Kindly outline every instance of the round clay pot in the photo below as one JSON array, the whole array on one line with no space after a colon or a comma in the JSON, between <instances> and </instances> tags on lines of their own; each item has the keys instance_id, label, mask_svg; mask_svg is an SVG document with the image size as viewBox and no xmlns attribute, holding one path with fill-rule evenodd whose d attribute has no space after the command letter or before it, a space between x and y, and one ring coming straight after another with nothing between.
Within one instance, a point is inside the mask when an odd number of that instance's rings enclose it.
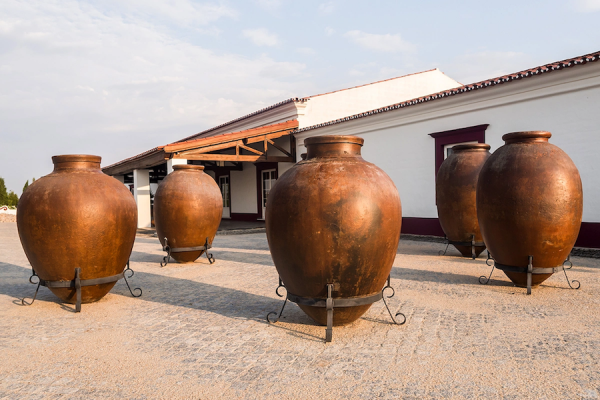
<instances>
[{"instance_id":1,"label":"round clay pot","mask_svg":"<svg viewBox=\"0 0 600 400\"><path fill-rule=\"evenodd\" d=\"M577 239L582 219L583 197L581 180L578 170L567 154L556 146L549 143L550 133L542 131L508 133L502 137L506 144L492 154L481 170L477 187L477 212L483 239L496 262L507 266L528 267L528 256L533 256L533 268L550 268L561 266L568 256ZM506 275L519 287L526 287L526 273L504 271ZM532 274L532 285L538 285L553 274Z\"/></svg>"},{"instance_id":2,"label":"round clay pot","mask_svg":"<svg viewBox=\"0 0 600 400\"><path fill-rule=\"evenodd\" d=\"M327 298L326 284L339 282L339 290L333 292L332 298L345 298L374 294L381 291L391 270L399 242L402 215L399 194L392 180L378 167L363 160L361 156L362 138L351 136L320 136L306 139L307 159L298 163L282 175L269 193L266 215L266 229L269 246L275 266L287 290L294 295L315 298ZM352 323L368 310L370 304L345 308L335 308L333 315L333 325ZM301 309L319 324L326 325L326 308L300 305Z\"/></svg>"},{"instance_id":3,"label":"round clay pot","mask_svg":"<svg viewBox=\"0 0 600 400\"><path fill-rule=\"evenodd\" d=\"M207 238L211 245L220 223L223 209L222 196L219 188L214 179L203 172L204 167L196 165L174 165L172 173L168 174L158 187L154 199L154 213L156 232L161 243L164 247L166 237L170 248L198 247L204 246ZM205 252L203 251L190 251L186 252L171 253L171 257L181 263L193 262Z\"/></svg>"},{"instance_id":4,"label":"round clay pot","mask_svg":"<svg viewBox=\"0 0 600 400\"><path fill-rule=\"evenodd\" d=\"M436 202L440 224L446 236L450 241L459 242L471 242L473 234L476 242L483 242L477 218L476 197L476 190L479 173L484 163L490 156L488 144L471 144L457 145L452 147L452 152L441 165L437 175L436 184ZM472 257L471 246L453 244L464 257ZM475 257L479 255L485 248L485 246L475 246Z\"/></svg>"},{"instance_id":5,"label":"round clay pot","mask_svg":"<svg viewBox=\"0 0 600 400\"><path fill-rule=\"evenodd\" d=\"M137 208L133 196L121 182L103 173L100 169L101 157L90 155L63 155L52 157L55 171L33 182L22 195L18 204L17 219L18 232L26 255L34 270L43 281L69 281L75 278L75 267L81 268L81 279L85 280L112 276L123 272L130 256L135 238L137 223ZM116 282L82 287L82 304L99 300L109 292ZM48 288L60 299L69 303L76 303L76 292L74 288Z\"/></svg>"}]
</instances>

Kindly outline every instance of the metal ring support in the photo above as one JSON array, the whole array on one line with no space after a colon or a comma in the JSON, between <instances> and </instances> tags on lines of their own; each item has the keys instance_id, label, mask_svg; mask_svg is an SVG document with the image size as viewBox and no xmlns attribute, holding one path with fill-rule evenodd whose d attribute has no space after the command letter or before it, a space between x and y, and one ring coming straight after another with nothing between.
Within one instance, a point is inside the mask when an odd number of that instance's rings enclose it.
<instances>
[{"instance_id":1,"label":"metal ring support","mask_svg":"<svg viewBox=\"0 0 600 400\"><path fill-rule=\"evenodd\" d=\"M347 298L333 298L333 292L339 290L339 283L330 283L326 285L327 293L327 298L315 298L302 296L294 294L288 292L286 296L280 312L270 312L266 318L269 323L274 323L278 322L283 312L288 301L301 305L326 308L327 312L326 342L332 342L333 324L333 313L335 308L351 307L365 305L374 303L382 299L394 324L403 325L406 321L406 316L400 312L393 315L387 303L386 298L391 298L396 294L392 286L391 288L391 279L388 275L386 286L379 292L372 294ZM278 286L275 293L280 297L285 297L279 292L280 288L285 288L280 276ZM392 289L392 294L385 296L385 289ZM401 315L403 318L402 322L398 322L395 318ZM272 320L271 316L275 314L277 318Z\"/></svg>"},{"instance_id":2,"label":"metal ring support","mask_svg":"<svg viewBox=\"0 0 600 400\"><path fill-rule=\"evenodd\" d=\"M163 257L163 261L160 263L161 267L165 267L169 263L170 259L172 253L188 252L195 251L205 251L205 254L210 264L212 264L216 261L212 253L208 253L208 249L212 248L212 246L209 242L208 236L203 246L189 247L175 248L171 248L168 244L168 240L166 237L164 238L165 246L163 246L163 251L167 251L167 255Z\"/></svg>"},{"instance_id":3,"label":"metal ring support","mask_svg":"<svg viewBox=\"0 0 600 400\"><path fill-rule=\"evenodd\" d=\"M445 255L450 244L458 246L466 246L471 247L471 255L472 259L477 259L476 254L475 247L484 247L486 243L482 242L475 242L475 236L471 234L471 241L455 241L451 240L446 237L445 240L446 248L438 253L440 255Z\"/></svg>"},{"instance_id":4,"label":"metal ring support","mask_svg":"<svg viewBox=\"0 0 600 400\"><path fill-rule=\"evenodd\" d=\"M81 287L92 286L115 282L121 279L124 279L130 292L133 297L140 297L142 294L142 288L136 288L132 290L127 279L133 277L134 271L130 268L128 260L126 267L123 272L112 276L90 279L81 279L81 268L75 268L75 276L73 280L63 280L53 281L41 279L32 267L32 274L29 279L29 282L37 285L32 301L28 303L25 298L21 299L21 304L29 306L33 304L37 296L40 286L44 286L50 288L74 288L76 291L76 306L75 311L80 313L81 309L82 299ZM37 283L33 281L33 277L37 277L38 281ZM134 291L139 291L139 294L134 294ZM125 276L127 272L130 272L129 276Z\"/></svg>"},{"instance_id":5,"label":"metal ring support","mask_svg":"<svg viewBox=\"0 0 600 400\"><path fill-rule=\"evenodd\" d=\"M494 268L504 271L510 272L523 273L527 273L527 294L530 295L532 287L532 276L538 274L552 274L558 272L563 271L568 284L571 289L579 289L581 285L579 281L575 280L569 280L566 270L572 268L573 266L569 255L562 265L556 267L544 268L537 268L533 267L533 256L528 256L528 263L527 267L510 266L496 262L488 252L488 260L491 259L494 261L489 277L480 276L478 281L482 284L488 284L491 278ZM564 267L567 263L571 265L568 267ZM573 286L572 283L576 283L576 286Z\"/></svg>"}]
</instances>

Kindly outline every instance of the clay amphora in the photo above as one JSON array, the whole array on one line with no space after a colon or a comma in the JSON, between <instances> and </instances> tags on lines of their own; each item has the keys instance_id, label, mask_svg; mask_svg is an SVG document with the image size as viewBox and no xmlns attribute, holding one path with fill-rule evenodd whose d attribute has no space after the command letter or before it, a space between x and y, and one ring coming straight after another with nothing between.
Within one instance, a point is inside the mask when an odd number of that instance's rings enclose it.
<instances>
[{"instance_id":1,"label":"clay amphora","mask_svg":"<svg viewBox=\"0 0 600 400\"><path fill-rule=\"evenodd\" d=\"M496 262L507 266L528 267L528 256L533 256L533 268L550 268L561 266L567 258L577 239L582 219L583 197L581 180L578 170L567 154L556 146L549 143L550 133L542 131L529 131L505 134L502 138L506 143L492 154L481 170L477 188L477 209L479 222L484 241ZM505 271L506 275L519 287L526 287L527 273ZM553 274L532 274L532 285L538 285Z\"/></svg>"},{"instance_id":2,"label":"clay amphora","mask_svg":"<svg viewBox=\"0 0 600 400\"><path fill-rule=\"evenodd\" d=\"M137 208L133 196L121 182L101 172L100 167L101 157L90 155L63 155L51 157L55 167L52 173L37 180L28 187L19 200L17 214L18 233L26 255L32 267L43 281L69 281L75 279L75 267L81 268L81 279L86 280L114 276L124 271L133 247L137 224ZM81 287L82 303L89 303L99 300L109 292L116 282ZM76 288L49 288L54 294L67 303L76 303Z\"/></svg>"},{"instance_id":3,"label":"clay amphora","mask_svg":"<svg viewBox=\"0 0 600 400\"><path fill-rule=\"evenodd\" d=\"M483 242L477 218L476 199L476 190L479 173L483 165L490 155L489 150L491 145L478 143L472 144L457 145L452 147L452 152L441 165L437 175L436 184L436 202L440 224L446 236L450 241L459 242L471 242L474 235L475 242ZM471 246L453 244L464 257L472 257ZM485 246L475 246L475 257L479 255L485 248Z\"/></svg>"},{"instance_id":4,"label":"clay amphora","mask_svg":"<svg viewBox=\"0 0 600 400\"><path fill-rule=\"evenodd\" d=\"M223 206L221 192L214 179L203 172L203 165L173 165L174 171L166 176L157 188L154 200L154 216L157 235L162 245L166 244L164 238L167 237L168 245L172 248L199 247L204 246L207 238L211 245L221 221ZM193 262L205 252L203 251L190 251L186 252L171 253L171 257L181 263Z\"/></svg>"},{"instance_id":5,"label":"clay amphora","mask_svg":"<svg viewBox=\"0 0 600 400\"><path fill-rule=\"evenodd\" d=\"M353 136L320 136L306 139L307 159L298 163L282 175L269 193L266 214L266 229L269 246L275 266L288 292L299 296L326 299L327 295L326 284L339 282L339 290L332 293L333 299L374 294L381 291L391 270L399 242L402 212L399 194L392 180L378 167L361 159L361 149L364 139ZM335 308L333 315L333 325L352 323L368 310L371 304L344 308ZM299 305L301 309L318 323L326 326L326 308Z\"/></svg>"}]
</instances>

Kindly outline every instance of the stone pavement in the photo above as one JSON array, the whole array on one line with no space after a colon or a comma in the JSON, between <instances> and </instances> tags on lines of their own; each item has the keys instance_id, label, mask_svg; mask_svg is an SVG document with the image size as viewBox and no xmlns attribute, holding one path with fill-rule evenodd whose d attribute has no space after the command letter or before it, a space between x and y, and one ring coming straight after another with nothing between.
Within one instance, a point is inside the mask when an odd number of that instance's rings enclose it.
<instances>
[{"instance_id":1,"label":"stone pavement","mask_svg":"<svg viewBox=\"0 0 600 400\"><path fill-rule=\"evenodd\" d=\"M524 289L514 288L499 270L494 273L491 285L478 285L478 277L489 272L483 257L475 261L458 257L455 251L439 257L436 253L444 247L439 243L401 241L392 273L392 283L397 295L389 301L393 310L405 313L409 321L403 326L392 325L382 302L376 303L363 318L346 327L334 328L333 343L324 344L324 327L317 326L294 304L287 306L281 323L270 325L264 319L268 312L278 310L282 302L273 292L278 283L264 233L216 237L213 250L217 262L210 266L204 257L193 264L158 266L163 253L156 238L138 236L130 263L135 272L130 284L144 288L142 298L131 298L123 280L99 303L84 305L81 314L72 313L73 306L60 304L47 288L42 287L37 301L30 307L20 306L19 297L32 295L35 287L27 282L31 269L21 248L14 223L0 223L0 399L179 398L207 399L226 398L260 399L531 398L598 398L600 387L600 260L575 257L571 278L582 281L581 290L569 290L563 274L557 274L527 297Z\"/></svg>"}]
</instances>

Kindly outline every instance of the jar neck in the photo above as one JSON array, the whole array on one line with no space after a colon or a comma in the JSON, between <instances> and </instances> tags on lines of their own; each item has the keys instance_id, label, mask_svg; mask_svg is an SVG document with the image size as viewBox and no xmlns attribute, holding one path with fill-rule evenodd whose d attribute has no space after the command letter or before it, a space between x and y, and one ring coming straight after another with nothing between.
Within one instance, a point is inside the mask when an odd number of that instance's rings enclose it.
<instances>
[{"instance_id":1,"label":"jar neck","mask_svg":"<svg viewBox=\"0 0 600 400\"><path fill-rule=\"evenodd\" d=\"M305 145L307 149L306 159L309 160L315 158L354 158L361 157L361 149L364 139L353 136L346 136L336 135L334 136L322 136L309 138L305 140Z\"/></svg>"},{"instance_id":2,"label":"jar neck","mask_svg":"<svg viewBox=\"0 0 600 400\"><path fill-rule=\"evenodd\" d=\"M54 172L58 172L66 170L100 170L101 156L85 155L60 155L58 156L53 156L52 159L54 166Z\"/></svg>"}]
</instances>

